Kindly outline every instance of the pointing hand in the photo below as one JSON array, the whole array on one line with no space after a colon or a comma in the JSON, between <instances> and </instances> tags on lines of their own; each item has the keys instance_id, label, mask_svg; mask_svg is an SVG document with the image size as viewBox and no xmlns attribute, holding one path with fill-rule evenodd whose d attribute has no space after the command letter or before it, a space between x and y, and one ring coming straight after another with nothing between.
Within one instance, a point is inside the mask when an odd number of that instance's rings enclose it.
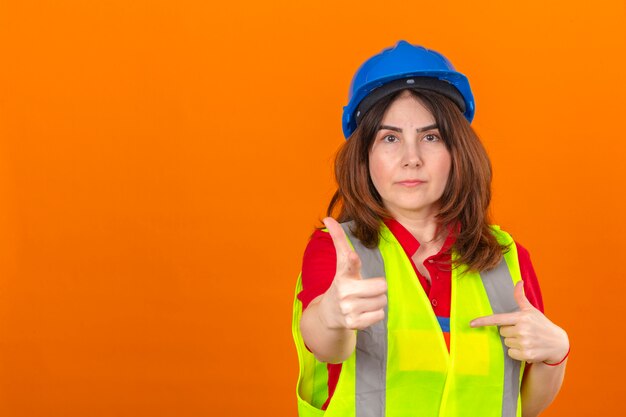
<instances>
[{"instance_id":1,"label":"pointing hand","mask_svg":"<svg viewBox=\"0 0 626 417\"><path fill-rule=\"evenodd\" d=\"M352 249L342 228L333 218L327 217L323 221L330 234L336 251L337 259L336 274L330 287L323 296L320 303L321 313L321 319L328 328L335 329L357 329L361 330L384 319L384 309L387 304L387 284L383 277L363 279L361 275L361 262L357 253Z\"/></svg>"},{"instance_id":2,"label":"pointing hand","mask_svg":"<svg viewBox=\"0 0 626 417\"><path fill-rule=\"evenodd\" d=\"M569 348L569 340L566 332L552 322L529 302L525 295L523 288L523 281L519 281L514 288L514 297L521 311L509 313L498 314L477 318L470 322L470 327L497 326L501 327L499 331L504 338L505 345L509 347L508 354L511 358L532 363L540 362L557 363L565 356Z\"/></svg>"}]
</instances>

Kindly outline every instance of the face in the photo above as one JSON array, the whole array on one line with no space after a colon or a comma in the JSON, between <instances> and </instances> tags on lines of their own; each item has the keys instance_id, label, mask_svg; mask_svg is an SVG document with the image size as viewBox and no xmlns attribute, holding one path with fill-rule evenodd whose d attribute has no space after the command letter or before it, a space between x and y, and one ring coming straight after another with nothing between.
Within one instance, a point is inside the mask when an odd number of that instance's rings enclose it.
<instances>
[{"instance_id":1,"label":"face","mask_svg":"<svg viewBox=\"0 0 626 417\"><path fill-rule=\"evenodd\" d=\"M386 110L369 153L369 168L372 181L382 199L385 206L394 217L411 216L417 215L423 217L437 214L438 203L446 186L451 166L451 157L440 134L433 116L420 102L406 90Z\"/></svg>"}]
</instances>

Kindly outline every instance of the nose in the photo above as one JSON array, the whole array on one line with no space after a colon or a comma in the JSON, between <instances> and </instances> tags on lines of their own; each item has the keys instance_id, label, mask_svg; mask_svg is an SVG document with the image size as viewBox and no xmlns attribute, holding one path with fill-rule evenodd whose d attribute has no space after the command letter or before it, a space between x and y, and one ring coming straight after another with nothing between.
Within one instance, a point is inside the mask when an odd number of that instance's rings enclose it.
<instances>
[{"instance_id":1,"label":"nose","mask_svg":"<svg viewBox=\"0 0 626 417\"><path fill-rule=\"evenodd\" d=\"M419 147L416 143L409 143L408 140L406 144L405 142L404 153L402 163L403 167L416 167L421 166L423 162L422 159Z\"/></svg>"}]
</instances>

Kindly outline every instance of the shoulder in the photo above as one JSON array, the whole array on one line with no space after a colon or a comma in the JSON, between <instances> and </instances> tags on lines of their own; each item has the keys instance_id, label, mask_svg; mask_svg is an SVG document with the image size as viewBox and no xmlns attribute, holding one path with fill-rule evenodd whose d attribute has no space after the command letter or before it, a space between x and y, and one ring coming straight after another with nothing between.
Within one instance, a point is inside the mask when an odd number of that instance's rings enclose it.
<instances>
[{"instance_id":1,"label":"shoulder","mask_svg":"<svg viewBox=\"0 0 626 417\"><path fill-rule=\"evenodd\" d=\"M521 276L524 283L524 292L529 301L532 305L543 313L544 309L543 301L538 279L536 273L532 264L529 251L518 242L515 240L515 244L517 251L517 255L520 267Z\"/></svg>"},{"instance_id":2,"label":"shoulder","mask_svg":"<svg viewBox=\"0 0 626 417\"><path fill-rule=\"evenodd\" d=\"M330 262L336 263L336 253L332 239L329 233L322 230L316 229L312 234L304 252L303 259L303 272L306 267L307 270L316 269L316 264Z\"/></svg>"},{"instance_id":3,"label":"shoulder","mask_svg":"<svg viewBox=\"0 0 626 417\"><path fill-rule=\"evenodd\" d=\"M521 278L524 283L524 292L529 301L532 305L543 313L544 311L544 307L540 288L537 276L531 261L530 254L528 250L511 236L510 234L503 230L497 225L490 225L491 229L499 243L506 245L515 245L520 270Z\"/></svg>"},{"instance_id":4,"label":"shoulder","mask_svg":"<svg viewBox=\"0 0 626 417\"><path fill-rule=\"evenodd\" d=\"M297 295L302 304L304 310L313 299L327 291L333 281L336 270L336 254L333 242L329 233L321 230L315 230L312 235L305 249L302 264L302 284L303 290Z\"/></svg>"},{"instance_id":5,"label":"shoulder","mask_svg":"<svg viewBox=\"0 0 626 417\"><path fill-rule=\"evenodd\" d=\"M508 245L512 244L514 240L510 234L502 229L499 225L490 225L491 232L497 240L501 245Z\"/></svg>"}]
</instances>

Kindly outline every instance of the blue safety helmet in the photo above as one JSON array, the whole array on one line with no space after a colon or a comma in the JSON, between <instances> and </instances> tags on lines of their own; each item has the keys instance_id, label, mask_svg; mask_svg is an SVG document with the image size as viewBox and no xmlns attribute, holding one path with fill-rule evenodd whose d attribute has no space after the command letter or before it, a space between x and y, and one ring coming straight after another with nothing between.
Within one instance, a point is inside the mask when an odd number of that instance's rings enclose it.
<instances>
[{"instance_id":1,"label":"blue safety helmet","mask_svg":"<svg viewBox=\"0 0 626 417\"><path fill-rule=\"evenodd\" d=\"M351 83L349 95L349 104L343 108L343 132L346 139L352 134L361 118L372 106L375 102L388 95L400 90L408 88L420 88L435 91L446 96L456 103L467 120L471 123L475 110L474 100L467 77L455 70L453 66L444 56L437 52L420 46L415 46L403 40L397 43L395 47L386 49L366 61L357 71Z\"/></svg>"}]
</instances>

